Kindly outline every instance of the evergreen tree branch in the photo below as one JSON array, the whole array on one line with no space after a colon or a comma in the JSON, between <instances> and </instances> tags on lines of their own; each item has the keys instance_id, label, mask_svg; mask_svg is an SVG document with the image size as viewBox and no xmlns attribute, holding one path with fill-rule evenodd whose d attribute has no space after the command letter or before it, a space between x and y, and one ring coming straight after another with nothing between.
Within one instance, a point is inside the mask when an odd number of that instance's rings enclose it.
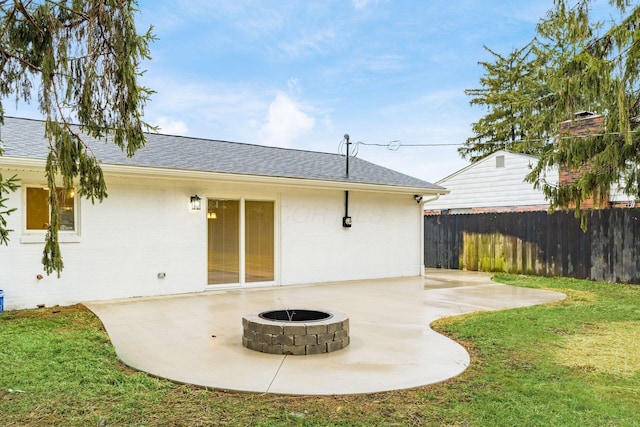
<instances>
[{"instance_id":1,"label":"evergreen tree branch","mask_svg":"<svg viewBox=\"0 0 640 427\"><path fill-rule=\"evenodd\" d=\"M611 0L612 17L616 12L621 19L602 22L593 19L591 8L593 0L554 0L554 6L537 26L537 35L531 43L526 60L517 55L524 50L513 49L511 56L502 56L487 48L495 62L480 62L486 72L480 80L482 88L464 91L472 97L471 105L487 106L488 113L471 127L474 133L459 150L461 155L475 161L499 149L506 148L539 155L539 160L526 179L545 194L552 209L572 209L585 220L581 208L587 199L605 203L611 187L615 186L636 200L640 200L640 134L634 131L640 127L640 6L628 0ZM579 123L574 114L585 110L603 114L606 118L601 128L587 135L573 135L568 133L569 128ZM578 177L574 181L550 185L545 176L553 168L569 168ZM565 133L560 131L561 122L569 123Z\"/></svg>"},{"instance_id":2,"label":"evergreen tree branch","mask_svg":"<svg viewBox=\"0 0 640 427\"><path fill-rule=\"evenodd\" d=\"M153 92L137 83L141 61L150 58L148 46L154 39L150 29L142 35L137 34L133 16L137 10L135 0L76 0L72 2L53 0L29 1L15 0L11 2L0 1L0 63L0 99L13 94L17 100L30 101L33 80L39 83L38 103L45 120L45 136L49 143L49 153L45 166L45 174L49 190L50 220L42 260L47 274L60 273L64 266L58 240L60 208L58 198L58 186L68 190L77 186L76 194L93 202L103 200L107 195L103 172L90 146L83 139L85 135L98 139L108 139L131 156L145 143L144 131L154 129L142 120L144 106ZM0 123L4 117L0 102ZM72 121L78 122L79 127L72 125ZM0 210L0 220L5 215Z\"/></svg>"},{"instance_id":3,"label":"evergreen tree branch","mask_svg":"<svg viewBox=\"0 0 640 427\"><path fill-rule=\"evenodd\" d=\"M2 174L0 174L0 244L8 245L9 241L9 235L13 230L8 228L8 223L6 217L10 215L10 214L18 209L15 208L9 208L6 204L8 199L5 195L12 192L15 192L19 186L17 176L13 176L4 180ZM0 155L2 155L2 151L0 148Z\"/></svg>"},{"instance_id":4,"label":"evergreen tree branch","mask_svg":"<svg viewBox=\"0 0 640 427\"><path fill-rule=\"evenodd\" d=\"M9 52L1 47L0 48L0 54L3 58L10 59L14 59L27 67L34 72L41 73L42 69L34 64L33 64L27 60L15 54L13 54Z\"/></svg>"}]
</instances>

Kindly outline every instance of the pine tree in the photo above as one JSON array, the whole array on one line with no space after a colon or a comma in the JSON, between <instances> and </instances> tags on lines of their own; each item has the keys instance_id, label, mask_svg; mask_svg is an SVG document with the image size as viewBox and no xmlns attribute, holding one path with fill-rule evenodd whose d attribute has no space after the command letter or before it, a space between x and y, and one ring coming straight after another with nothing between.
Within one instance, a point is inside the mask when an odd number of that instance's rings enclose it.
<instances>
[{"instance_id":1,"label":"pine tree","mask_svg":"<svg viewBox=\"0 0 640 427\"><path fill-rule=\"evenodd\" d=\"M484 48L495 58L494 62L479 62L486 71L480 81L482 88L465 90L465 94L472 97L470 104L486 106L487 114L472 125L474 136L467 139L464 145L457 150L461 156L475 162L501 149L530 154L535 154L539 152L544 131L538 124L546 110L541 107L547 93L539 75L540 67L538 58L533 53L533 45L529 44L522 48L515 49L507 56L500 55L486 46Z\"/></svg>"},{"instance_id":2,"label":"pine tree","mask_svg":"<svg viewBox=\"0 0 640 427\"><path fill-rule=\"evenodd\" d=\"M612 186L620 183L624 193L640 199L640 91L639 87L640 59L640 7L627 0L610 0L612 15L618 14L620 18L602 23L594 19L590 0L583 0L574 5L564 0L556 0L554 8L540 24L538 30L540 38L548 41L548 48L539 54L557 60L548 67L547 82L555 98L552 107L555 124L547 123L547 129L556 129L560 120L572 120L577 111L590 110L606 116L605 125L601 132L583 136L574 136L567 133L557 133L558 137L544 147L539 162L526 179L543 190L552 208L574 208L578 216L582 203L590 197L602 201L607 197ZM574 181L553 186L543 182L544 171L554 166L568 168L580 173ZM562 33L570 45L559 54L552 40Z\"/></svg>"},{"instance_id":3,"label":"pine tree","mask_svg":"<svg viewBox=\"0 0 640 427\"><path fill-rule=\"evenodd\" d=\"M70 126L71 121L77 122L82 132L95 138L109 139L130 156L145 143L144 131L151 128L142 120L143 108L152 91L138 84L141 60L149 58L149 44L153 39L150 29L140 36L136 31L134 20L137 4L135 0L77 0L69 1L39 0L0 0L0 124L4 116L1 100L11 96L17 101L30 102L34 89L38 92L37 102L45 120L45 135L49 142L50 150L46 161L45 174L48 183L51 221L46 238L42 261L47 274L62 272L63 263L58 240L59 207L56 189L60 186L67 190L76 187L76 194L94 202L103 200L107 196L106 185L101 168L88 146L83 143L81 135ZM0 243L6 243L8 232L4 218L10 211L0 211ZM15 181L0 178L0 194L15 190Z\"/></svg>"},{"instance_id":4,"label":"pine tree","mask_svg":"<svg viewBox=\"0 0 640 427\"><path fill-rule=\"evenodd\" d=\"M0 176L0 244L8 244L9 239L8 237L10 232L14 230L7 229L7 222L6 217L16 210L16 208L8 208L5 204L8 199L3 195L15 191L18 187L18 182L15 175L9 178L4 179L1 173ZM1 146L0 148L0 156L2 153Z\"/></svg>"}]
</instances>

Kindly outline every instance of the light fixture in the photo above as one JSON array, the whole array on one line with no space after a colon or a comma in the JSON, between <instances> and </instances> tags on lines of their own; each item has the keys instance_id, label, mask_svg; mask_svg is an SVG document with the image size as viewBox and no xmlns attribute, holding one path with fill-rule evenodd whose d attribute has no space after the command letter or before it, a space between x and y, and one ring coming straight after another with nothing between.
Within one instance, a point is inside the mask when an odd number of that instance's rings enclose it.
<instances>
[{"instance_id":1,"label":"light fixture","mask_svg":"<svg viewBox=\"0 0 640 427\"><path fill-rule=\"evenodd\" d=\"M214 211L209 211L207 214L207 218L210 219L217 219L217 213Z\"/></svg>"},{"instance_id":2,"label":"light fixture","mask_svg":"<svg viewBox=\"0 0 640 427\"><path fill-rule=\"evenodd\" d=\"M343 217L343 227L345 227L347 228L352 226L352 219L350 216L347 216Z\"/></svg>"},{"instance_id":3,"label":"light fixture","mask_svg":"<svg viewBox=\"0 0 640 427\"><path fill-rule=\"evenodd\" d=\"M190 206L191 210L200 210L201 208L201 198L196 194L197 195L192 195L190 198Z\"/></svg>"},{"instance_id":4,"label":"light fixture","mask_svg":"<svg viewBox=\"0 0 640 427\"><path fill-rule=\"evenodd\" d=\"M417 201L415 202L419 204L421 203L423 199L422 196L416 195L414 195L414 200Z\"/></svg>"}]
</instances>

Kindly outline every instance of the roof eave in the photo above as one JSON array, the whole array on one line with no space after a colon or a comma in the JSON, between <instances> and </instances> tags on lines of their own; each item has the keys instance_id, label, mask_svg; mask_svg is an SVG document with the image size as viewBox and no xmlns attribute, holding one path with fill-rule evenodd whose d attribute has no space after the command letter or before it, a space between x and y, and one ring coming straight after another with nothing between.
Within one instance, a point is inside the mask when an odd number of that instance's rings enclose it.
<instances>
[{"instance_id":1,"label":"roof eave","mask_svg":"<svg viewBox=\"0 0 640 427\"><path fill-rule=\"evenodd\" d=\"M409 186L399 186L387 184L366 183L334 180L330 180L240 174L205 171L124 165L102 163L101 165L103 171L108 174L126 176L143 176L155 178L160 177L170 179L215 180L240 183L258 183L291 187L310 187L324 189L352 190L406 194L416 194L422 196L446 195L449 191L439 186L433 188ZM46 162L40 159L2 156L0 160L0 165L11 166L24 169L40 170L44 169Z\"/></svg>"}]
</instances>

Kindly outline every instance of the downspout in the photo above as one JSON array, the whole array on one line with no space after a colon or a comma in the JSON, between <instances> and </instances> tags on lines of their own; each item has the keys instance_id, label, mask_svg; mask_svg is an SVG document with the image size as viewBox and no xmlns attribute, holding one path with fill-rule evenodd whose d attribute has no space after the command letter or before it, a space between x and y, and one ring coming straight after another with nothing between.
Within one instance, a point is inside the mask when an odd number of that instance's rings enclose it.
<instances>
[{"instance_id":1,"label":"downspout","mask_svg":"<svg viewBox=\"0 0 640 427\"><path fill-rule=\"evenodd\" d=\"M419 204L422 206L419 213L420 217L419 223L420 225L420 249L419 247L420 255L420 260L421 270L419 275L424 278L425 272L425 258L424 254L425 250L424 222L424 214L425 204L439 199L441 193L436 193L436 195L428 200L423 200L421 196Z\"/></svg>"}]
</instances>

